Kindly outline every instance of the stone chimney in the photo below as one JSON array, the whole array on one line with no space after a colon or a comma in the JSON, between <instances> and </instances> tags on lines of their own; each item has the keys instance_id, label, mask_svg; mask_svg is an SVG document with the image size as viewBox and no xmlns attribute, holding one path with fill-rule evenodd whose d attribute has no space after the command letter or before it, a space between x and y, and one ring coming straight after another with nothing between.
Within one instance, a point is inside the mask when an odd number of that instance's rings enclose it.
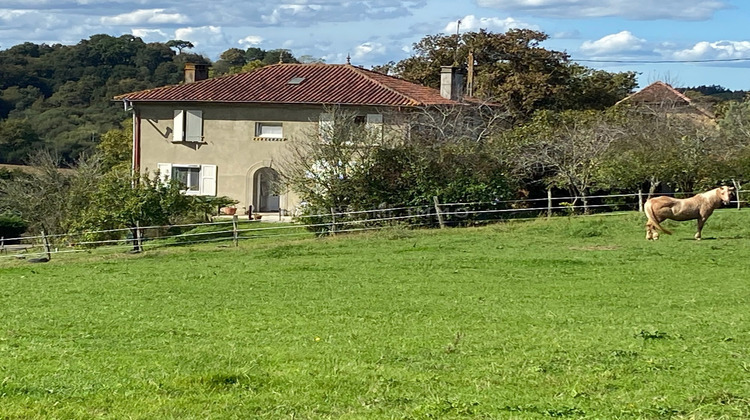
<instances>
[{"instance_id":1,"label":"stone chimney","mask_svg":"<svg viewBox=\"0 0 750 420\"><path fill-rule=\"evenodd\" d=\"M184 83L192 83L198 81L204 80L208 78L208 69L209 65L205 64L185 63L184 72Z\"/></svg>"},{"instance_id":2,"label":"stone chimney","mask_svg":"<svg viewBox=\"0 0 750 420\"><path fill-rule=\"evenodd\" d=\"M463 97L464 79L464 72L456 66L441 66L441 75L440 92L441 96L447 99L458 101Z\"/></svg>"}]
</instances>

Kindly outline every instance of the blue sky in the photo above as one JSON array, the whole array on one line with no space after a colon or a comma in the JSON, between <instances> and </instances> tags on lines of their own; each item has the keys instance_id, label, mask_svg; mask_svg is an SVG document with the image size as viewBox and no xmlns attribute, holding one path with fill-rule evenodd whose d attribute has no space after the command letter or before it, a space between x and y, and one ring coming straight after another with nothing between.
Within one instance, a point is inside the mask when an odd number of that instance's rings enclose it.
<instances>
[{"instance_id":1,"label":"blue sky","mask_svg":"<svg viewBox=\"0 0 750 420\"><path fill-rule=\"evenodd\" d=\"M0 49L6 49L24 42L73 45L96 34L120 35L133 34L148 42L165 42L171 39L188 40L196 46L192 51L216 60L226 49L256 47L265 49L288 48L297 57L308 55L333 63L343 63L350 54L352 64L368 67L409 57L412 45L426 35L455 33L457 20L461 20L459 31L475 31L481 28L501 33L510 28L530 28L547 33L551 37L541 46L569 53L573 60L590 67L613 71L636 71L641 87L659 79L675 86L718 85L735 90L750 90L750 0L368 0L364 1L314 0L0 0Z\"/></svg>"}]
</instances>

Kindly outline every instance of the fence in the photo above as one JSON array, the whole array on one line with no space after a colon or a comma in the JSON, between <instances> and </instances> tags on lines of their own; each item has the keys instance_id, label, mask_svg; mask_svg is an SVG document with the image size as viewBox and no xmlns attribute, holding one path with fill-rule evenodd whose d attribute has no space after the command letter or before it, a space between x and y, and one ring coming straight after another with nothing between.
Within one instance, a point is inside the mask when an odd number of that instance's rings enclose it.
<instances>
[{"instance_id":1,"label":"fence","mask_svg":"<svg viewBox=\"0 0 750 420\"><path fill-rule=\"evenodd\" d=\"M553 197L519 200L498 200L487 202L441 203L436 196L432 203L418 206L392 207L358 211L331 210L298 216L295 223L261 223L257 220L243 220L236 216L229 218L216 218L213 222L163 226L152 226L58 234L47 234L43 232L37 236L25 236L14 238L0 238L0 262L13 258L19 258L34 262L49 261L54 254L89 252L94 249L110 252L141 252L146 248L153 249L164 247L216 242L230 242L236 247L240 240L285 237L306 237L375 230L396 226L412 228L426 227L473 226L501 221L524 220L561 215L589 215L616 214L623 211L641 211L645 196L640 192L636 194L616 194L587 197L587 205L574 204L576 197ZM735 200L730 205L739 208L747 201ZM742 197L745 191L740 191L735 197Z\"/></svg>"}]
</instances>

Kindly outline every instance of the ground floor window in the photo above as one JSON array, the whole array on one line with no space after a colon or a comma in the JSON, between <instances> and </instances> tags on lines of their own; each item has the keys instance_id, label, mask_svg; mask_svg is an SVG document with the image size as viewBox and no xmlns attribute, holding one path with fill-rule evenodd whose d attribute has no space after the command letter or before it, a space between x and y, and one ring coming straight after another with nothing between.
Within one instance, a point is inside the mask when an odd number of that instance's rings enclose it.
<instances>
[{"instance_id":1,"label":"ground floor window","mask_svg":"<svg viewBox=\"0 0 750 420\"><path fill-rule=\"evenodd\" d=\"M173 166L171 177L179 182L187 192L194 192L196 193L200 191L200 166Z\"/></svg>"},{"instance_id":2,"label":"ground floor window","mask_svg":"<svg viewBox=\"0 0 750 420\"><path fill-rule=\"evenodd\" d=\"M216 165L202 164L185 164L159 163L158 166L160 177L165 180L175 180L179 182L182 187L185 194L215 196L216 194L216 186L217 170Z\"/></svg>"}]
</instances>

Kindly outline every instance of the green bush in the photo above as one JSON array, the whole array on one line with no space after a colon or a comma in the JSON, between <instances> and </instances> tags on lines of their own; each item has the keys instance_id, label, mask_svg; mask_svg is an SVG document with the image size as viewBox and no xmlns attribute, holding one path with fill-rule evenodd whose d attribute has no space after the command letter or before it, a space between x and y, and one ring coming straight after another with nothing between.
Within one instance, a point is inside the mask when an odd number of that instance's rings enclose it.
<instances>
[{"instance_id":1,"label":"green bush","mask_svg":"<svg viewBox=\"0 0 750 420\"><path fill-rule=\"evenodd\" d=\"M21 236L27 229L28 225L20 216L10 213L0 214L0 237L7 238L16 238ZM7 239L5 243L9 243ZM16 243L19 241L11 241Z\"/></svg>"}]
</instances>

